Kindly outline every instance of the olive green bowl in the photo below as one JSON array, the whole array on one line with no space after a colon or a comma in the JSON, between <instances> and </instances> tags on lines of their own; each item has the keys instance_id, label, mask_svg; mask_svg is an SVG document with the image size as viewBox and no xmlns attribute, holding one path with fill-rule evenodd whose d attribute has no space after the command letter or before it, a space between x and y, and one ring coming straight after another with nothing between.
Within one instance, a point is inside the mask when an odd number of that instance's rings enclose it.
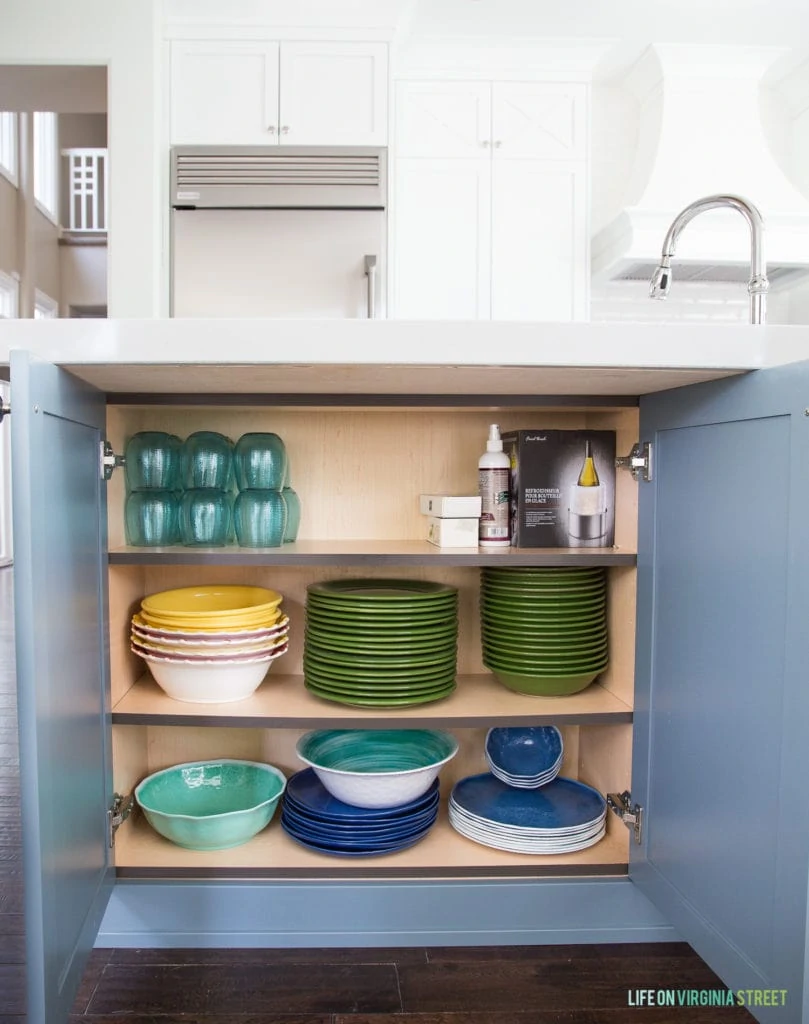
<instances>
[{"instance_id":1,"label":"olive green bowl","mask_svg":"<svg viewBox=\"0 0 809 1024\"><path fill-rule=\"evenodd\" d=\"M179 764L148 776L135 788L135 798L150 825L162 836L179 846L196 851L222 850L241 845L257 834L270 822L286 785L286 778L280 770L269 764L247 761L223 759Z\"/></svg>"},{"instance_id":2,"label":"olive green bowl","mask_svg":"<svg viewBox=\"0 0 809 1024\"><path fill-rule=\"evenodd\" d=\"M590 670L583 673L541 676L521 673L487 666L500 683L513 691L538 696L567 696L584 690L596 679L603 669L595 671Z\"/></svg>"}]
</instances>

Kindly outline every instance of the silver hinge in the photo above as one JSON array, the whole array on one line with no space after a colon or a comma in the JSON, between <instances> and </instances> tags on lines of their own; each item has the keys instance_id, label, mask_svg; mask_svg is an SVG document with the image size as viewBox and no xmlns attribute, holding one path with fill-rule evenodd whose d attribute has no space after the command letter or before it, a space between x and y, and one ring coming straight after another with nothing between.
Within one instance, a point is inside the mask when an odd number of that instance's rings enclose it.
<instances>
[{"instance_id":1,"label":"silver hinge","mask_svg":"<svg viewBox=\"0 0 809 1024\"><path fill-rule=\"evenodd\" d=\"M124 797L116 793L113 798L113 807L106 812L107 816L108 845L111 850L114 846L114 838L117 830L129 816L134 806L134 795Z\"/></svg>"},{"instance_id":2,"label":"silver hinge","mask_svg":"<svg viewBox=\"0 0 809 1024\"><path fill-rule=\"evenodd\" d=\"M10 415L12 410L10 403L0 399L0 424L4 417Z\"/></svg>"},{"instance_id":3,"label":"silver hinge","mask_svg":"<svg viewBox=\"0 0 809 1024\"><path fill-rule=\"evenodd\" d=\"M643 808L637 804L633 805L630 791L625 791L621 794L607 793L607 803L609 807L624 823L627 827L633 829L635 840L640 845L642 837Z\"/></svg>"},{"instance_id":4,"label":"silver hinge","mask_svg":"<svg viewBox=\"0 0 809 1024\"><path fill-rule=\"evenodd\" d=\"M125 457L122 455L115 454L112 446L109 441L105 440L100 443L100 469L102 479L106 480L110 479L114 470L125 465Z\"/></svg>"},{"instance_id":5,"label":"silver hinge","mask_svg":"<svg viewBox=\"0 0 809 1024\"><path fill-rule=\"evenodd\" d=\"M653 480L653 445L649 442L639 442L634 445L628 456L615 458L615 468L625 468L630 470L636 482L642 476L643 480L647 482Z\"/></svg>"}]
</instances>

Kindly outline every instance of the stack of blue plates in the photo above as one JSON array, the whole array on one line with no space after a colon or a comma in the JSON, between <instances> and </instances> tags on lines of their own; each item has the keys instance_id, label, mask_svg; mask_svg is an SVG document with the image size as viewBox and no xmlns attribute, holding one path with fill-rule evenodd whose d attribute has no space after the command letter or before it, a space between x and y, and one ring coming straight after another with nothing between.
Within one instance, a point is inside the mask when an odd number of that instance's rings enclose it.
<instances>
[{"instance_id":1,"label":"stack of blue plates","mask_svg":"<svg viewBox=\"0 0 809 1024\"><path fill-rule=\"evenodd\" d=\"M345 803L332 796L321 783L312 769L308 768L289 778L283 801L281 823L284 830L301 845L320 853L349 857L370 856L400 851L413 845L426 836L436 821L439 802L439 788L437 779L426 793L407 804L381 809L360 808Z\"/></svg>"},{"instance_id":2,"label":"stack of blue plates","mask_svg":"<svg viewBox=\"0 0 809 1024\"><path fill-rule=\"evenodd\" d=\"M552 781L536 789L521 789L505 784L488 772L459 780L450 795L449 818L452 827L459 833L480 844L509 852L532 854L564 854L582 850L600 841L606 833L607 802L598 791L579 781L558 776Z\"/></svg>"}]
</instances>

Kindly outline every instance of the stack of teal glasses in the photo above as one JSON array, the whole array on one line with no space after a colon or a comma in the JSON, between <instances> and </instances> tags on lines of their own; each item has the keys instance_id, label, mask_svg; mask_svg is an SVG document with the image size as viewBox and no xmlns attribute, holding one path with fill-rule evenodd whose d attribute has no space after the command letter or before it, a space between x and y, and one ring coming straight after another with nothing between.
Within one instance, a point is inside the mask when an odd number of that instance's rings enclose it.
<instances>
[{"instance_id":1,"label":"stack of teal glasses","mask_svg":"<svg viewBox=\"0 0 809 1024\"><path fill-rule=\"evenodd\" d=\"M190 435L182 445L180 460L181 481L183 492L180 500L179 519L180 540L183 545L217 547L226 545L232 536L232 516L233 442L223 434L211 431L199 431Z\"/></svg>"},{"instance_id":2,"label":"stack of teal glasses","mask_svg":"<svg viewBox=\"0 0 809 1024\"><path fill-rule=\"evenodd\" d=\"M300 520L300 502L296 493L289 484L289 460L283 440L273 432L252 432L242 435L236 443L234 453L235 482L239 492L234 504L234 523L237 542L242 547L277 547L296 539Z\"/></svg>"},{"instance_id":3,"label":"stack of teal glasses","mask_svg":"<svg viewBox=\"0 0 809 1024\"><path fill-rule=\"evenodd\" d=\"M276 433L246 432L237 442L216 431L196 431L183 441L178 436L161 431L142 431L132 436L125 445L125 472L126 478L125 527L127 544L140 547L161 547L180 543L186 546L220 547L235 541L243 547L275 547L296 540L302 508L297 493L291 488L289 460L284 443Z\"/></svg>"},{"instance_id":4,"label":"stack of teal glasses","mask_svg":"<svg viewBox=\"0 0 809 1024\"><path fill-rule=\"evenodd\" d=\"M179 500L181 439L175 435L159 431L144 431L131 436L125 447L125 473L127 492L125 504L125 527L127 544L140 547L156 547L176 544L179 539Z\"/></svg>"}]
</instances>

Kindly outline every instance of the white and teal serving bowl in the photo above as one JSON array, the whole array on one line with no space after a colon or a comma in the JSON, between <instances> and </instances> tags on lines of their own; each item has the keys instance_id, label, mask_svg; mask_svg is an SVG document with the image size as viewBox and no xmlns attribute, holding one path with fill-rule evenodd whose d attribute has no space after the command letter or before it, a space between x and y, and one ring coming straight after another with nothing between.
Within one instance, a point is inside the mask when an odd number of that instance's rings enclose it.
<instances>
[{"instance_id":1,"label":"white and teal serving bowl","mask_svg":"<svg viewBox=\"0 0 809 1024\"><path fill-rule=\"evenodd\" d=\"M301 737L295 748L299 759L312 768L330 794L350 805L368 808L388 808L404 804L424 794L438 776L440 769L454 757L458 749L458 741L451 735L442 731L408 729L376 730L351 729L347 730L322 730L310 732Z\"/></svg>"}]
</instances>

